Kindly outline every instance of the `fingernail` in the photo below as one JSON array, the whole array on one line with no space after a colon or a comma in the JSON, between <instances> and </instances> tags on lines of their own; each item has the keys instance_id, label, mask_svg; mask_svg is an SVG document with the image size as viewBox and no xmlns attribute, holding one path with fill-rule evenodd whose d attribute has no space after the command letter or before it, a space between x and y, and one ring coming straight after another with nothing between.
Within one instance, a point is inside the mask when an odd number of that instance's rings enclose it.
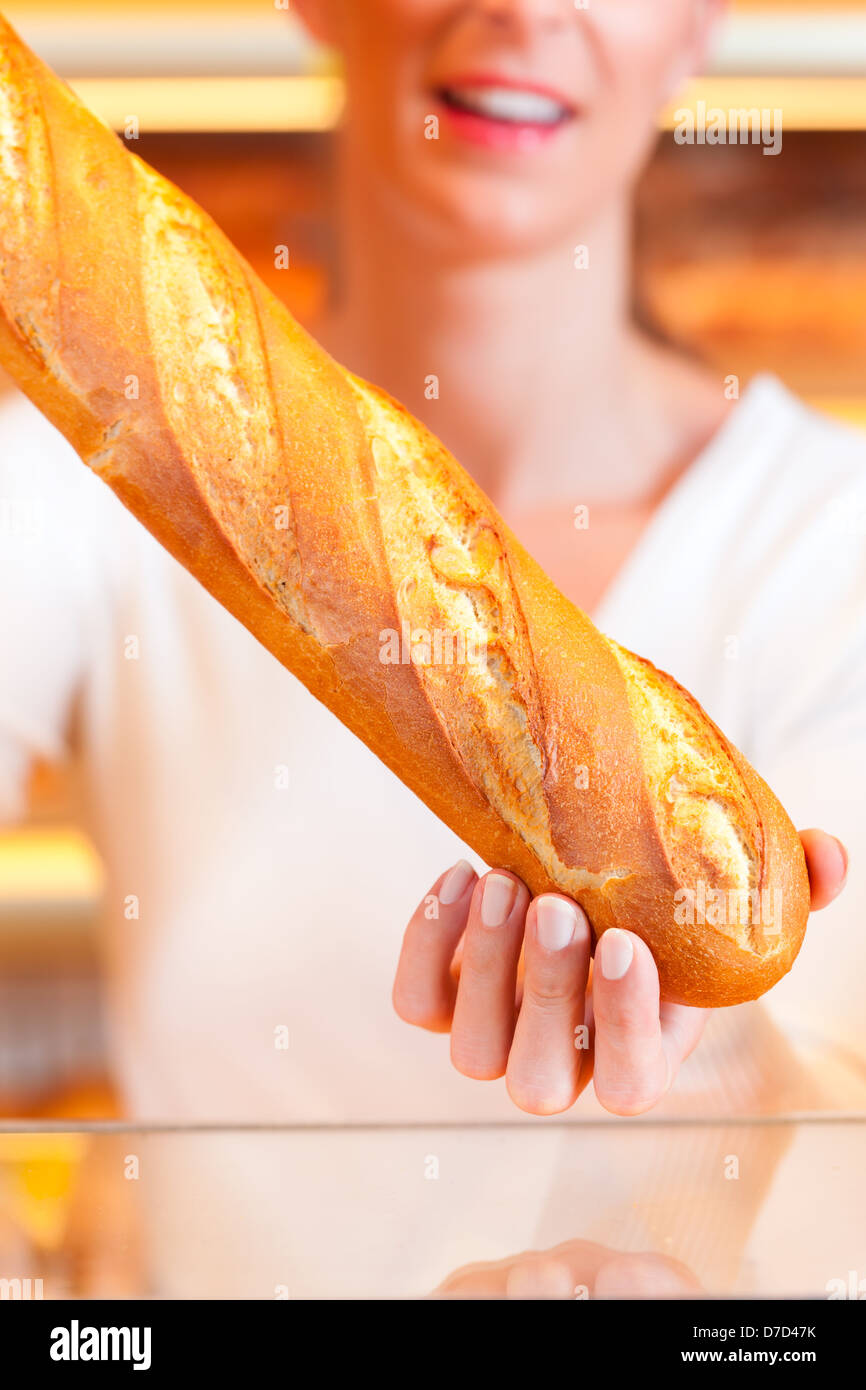
<instances>
[{"instance_id":1,"label":"fingernail","mask_svg":"<svg viewBox=\"0 0 866 1390\"><path fill-rule=\"evenodd\" d=\"M481 919L484 926L495 927L503 925L507 919L516 896L516 885L513 880L501 874L491 873L485 879L482 895L481 908Z\"/></svg>"},{"instance_id":2,"label":"fingernail","mask_svg":"<svg viewBox=\"0 0 866 1390\"><path fill-rule=\"evenodd\" d=\"M613 981L621 979L625 976L633 960L634 948L630 935L621 929L612 928L603 933L599 947L601 958L601 973L605 979Z\"/></svg>"},{"instance_id":3,"label":"fingernail","mask_svg":"<svg viewBox=\"0 0 866 1390\"><path fill-rule=\"evenodd\" d=\"M837 837L833 837L838 845L843 861L843 879L847 877L849 862L849 856L846 846Z\"/></svg>"},{"instance_id":4,"label":"fingernail","mask_svg":"<svg viewBox=\"0 0 866 1390\"><path fill-rule=\"evenodd\" d=\"M450 905L459 899L475 876L475 872L472 866L468 861L461 859L448 872L440 888L439 895L440 902L445 905Z\"/></svg>"},{"instance_id":5,"label":"fingernail","mask_svg":"<svg viewBox=\"0 0 866 1390\"><path fill-rule=\"evenodd\" d=\"M574 905L561 898L550 895L543 895L536 901L536 934L539 942L547 951L558 951L563 949L573 941L578 921L577 910Z\"/></svg>"}]
</instances>

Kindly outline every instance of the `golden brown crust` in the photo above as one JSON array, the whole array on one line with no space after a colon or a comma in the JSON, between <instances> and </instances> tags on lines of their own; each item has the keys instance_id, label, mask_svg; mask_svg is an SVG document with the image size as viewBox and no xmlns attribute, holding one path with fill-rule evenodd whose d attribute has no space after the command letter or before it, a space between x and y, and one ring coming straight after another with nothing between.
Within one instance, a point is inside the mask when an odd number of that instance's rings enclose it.
<instances>
[{"instance_id":1,"label":"golden brown crust","mask_svg":"<svg viewBox=\"0 0 866 1390\"><path fill-rule=\"evenodd\" d=\"M0 363L163 545L284 664L485 860L514 870L536 892L556 887L582 902L598 934L615 924L636 930L653 949L666 997L700 1005L730 1004L758 996L790 967L805 930L809 886L799 838L771 792L681 686L609 641L553 587L469 477L430 433L383 393L342 369L307 336L203 212L123 147L24 46L0 18ZM444 634L483 647L483 660L436 655L422 665L405 657ZM768 927L758 893L782 892ZM398 660L383 660L386 634L397 634ZM747 900L731 916L728 898L743 889Z\"/></svg>"}]
</instances>

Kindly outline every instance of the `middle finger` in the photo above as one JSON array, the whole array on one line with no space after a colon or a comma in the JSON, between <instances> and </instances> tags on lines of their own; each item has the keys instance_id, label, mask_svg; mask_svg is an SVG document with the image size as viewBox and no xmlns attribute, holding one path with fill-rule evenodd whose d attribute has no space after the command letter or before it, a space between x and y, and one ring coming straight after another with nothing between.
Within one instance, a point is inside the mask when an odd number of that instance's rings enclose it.
<instances>
[{"instance_id":1,"label":"middle finger","mask_svg":"<svg viewBox=\"0 0 866 1390\"><path fill-rule=\"evenodd\" d=\"M591 949L591 930L587 917L575 903L562 895L544 894L535 900L527 915L523 998L507 1069L507 1088L512 1099L521 1109L534 1114L554 1114L570 1108L580 1089L581 1063L588 1044L588 1030L584 1029L585 1000Z\"/></svg>"}]
</instances>

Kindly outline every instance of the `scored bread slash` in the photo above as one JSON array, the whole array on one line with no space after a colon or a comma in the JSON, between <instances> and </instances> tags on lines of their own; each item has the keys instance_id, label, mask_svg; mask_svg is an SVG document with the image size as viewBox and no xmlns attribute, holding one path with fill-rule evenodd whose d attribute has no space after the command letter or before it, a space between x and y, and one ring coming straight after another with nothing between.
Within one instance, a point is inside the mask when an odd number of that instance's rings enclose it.
<instances>
[{"instance_id":1,"label":"scored bread slash","mask_svg":"<svg viewBox=\"0 0 866 1390\"><path fill-rule=\"evenodd\" d=\"M597 935L616 925L644 938L657 961L664 998L708 1007L757 998L791 967L805 932L810 890L800 839L774 795L687 692L671 678L599 633L587 616L565 599L514 537L480 489L434 436L388 395L343 369L308 336L203 210L123 145L26 47L0 16L0 364L153 535L447 824L486 861L519 874L533 893L558 890L578 900Z\"/></svg>"}]
</instances>

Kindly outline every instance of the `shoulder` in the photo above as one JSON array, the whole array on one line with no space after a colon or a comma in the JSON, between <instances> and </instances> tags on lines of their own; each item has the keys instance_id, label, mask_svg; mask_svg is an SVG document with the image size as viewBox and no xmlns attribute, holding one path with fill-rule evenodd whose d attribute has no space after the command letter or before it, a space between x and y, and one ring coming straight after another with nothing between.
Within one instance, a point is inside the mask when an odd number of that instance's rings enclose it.
<instances>
[{"instance_id":1,"label":"shoulder","mask_svg":"<svg viewBox=\"0 0 866 1390\"><path fill-rule=\"evenodd\" d=\"M19 390L12 390L0 396L0 494L7 507L31 508L41 516L40 530L50 533L61 543L71 547L75 539L126 531L125 510L104 483L84 465L73 448L65 438Z\"/></svg>"},{"instance_id":2,"label":"shoulder","mask_svg":"<svg viewBox=\"0 0 866 1390\"><path fill-rule=\"evenodd\" d=\"M0 394L0 465L8 472L21 470L25 466L35 465L38 469L55 472L72 470L78 456L65 438L22 392L14 389ZM79 472L83 468L79 460L78 465Z\"/></svg>"},{"instance_id":3,"label":"shoulder","mask_svg":"<svg viewBox=\"0 0 866 1390\"><path fill-rule=\"evenodd\" d=\"M0 429L3 435L4 442L15 441L22 441L28 436L38 436L44 441L59 441L67 450L71 448L60 434L22 392L14 388L10 388L0 393Z\"/></svg>"},{"instance_id":4,"label":"shoulder","mask_svg":"<svg viewBox=\"0 0 866 1390\"><path fill-rule=\"evenodd\" d=\"M750 456L750 464L756 471L779 481L792 498L824 499L835 492L866 489L866 432L840 421L800 400L774 376L760 376L751 385L739 409L739 421L744 445Z\"/></svg>"},{"instance_id":5,"label":"shoulder","mask_svg":"<svg viewBox=\"0 0 866 1390\"><path fill-rule=\"evenodd\" d=\"M763 577L770 584L782 575L796 588L807 585L826 590L847 576L866 590L866 434L802 402L774 377L762 376L754 381L696 467L688 502L711 519L718 552L715 559L725 567L727 585L736 586L737 571L750 586Z\"/></svg>"},{"instance_id":6,"label":"shoulder","mask_svg":"<svg viewBox=\"0 0 866 1390\"><path fill-rule=\"evenodd\" d=\"M786 713L789 727L806 712L827 708L843 691L866 690L866 435L802 402L774 377L762 376L753 381L665 510L653 535L662 545L646 546L635 578L646 587L655 615L649 621L663 633L653 647L687 673L725 727L732 726L749 749L749 728L766 730L769 706ZM671 636L671 614L676 614L679 632ZM856 697L858 709L866 709L862 694Z\"/></svg>"},{"instance_id":7,"label":"shoulder","mask_svg":"<svg viewBox=\"0 0 866 1390\"><path fill-rule=\"evenodd\" d=\"M774 378L762 377L750 389L750 398L744 398L739 460L731 460L732 474L739 477L741 534L730 545L727 558L736 564L744 625L752 628L755 665L772 666L789 687L786 698L792 704L812 698L818 703L826 702L828 684L859 691L860 708L866 686L866 434L803 403Z\"/></svg>"},{"instance_id":8,"label":"shoulder","mask_svg":"<svg viewBox=\"0 0 866 1390\"><path fill-rule=\"evenodd\" d=\"M0 397L0 472L6 492L44 494L59 488L64 497L79 487L75 480L76 473L85 472L72 447L61 434L21 392L14 390Z\"/></svg>"}]
</instances>

